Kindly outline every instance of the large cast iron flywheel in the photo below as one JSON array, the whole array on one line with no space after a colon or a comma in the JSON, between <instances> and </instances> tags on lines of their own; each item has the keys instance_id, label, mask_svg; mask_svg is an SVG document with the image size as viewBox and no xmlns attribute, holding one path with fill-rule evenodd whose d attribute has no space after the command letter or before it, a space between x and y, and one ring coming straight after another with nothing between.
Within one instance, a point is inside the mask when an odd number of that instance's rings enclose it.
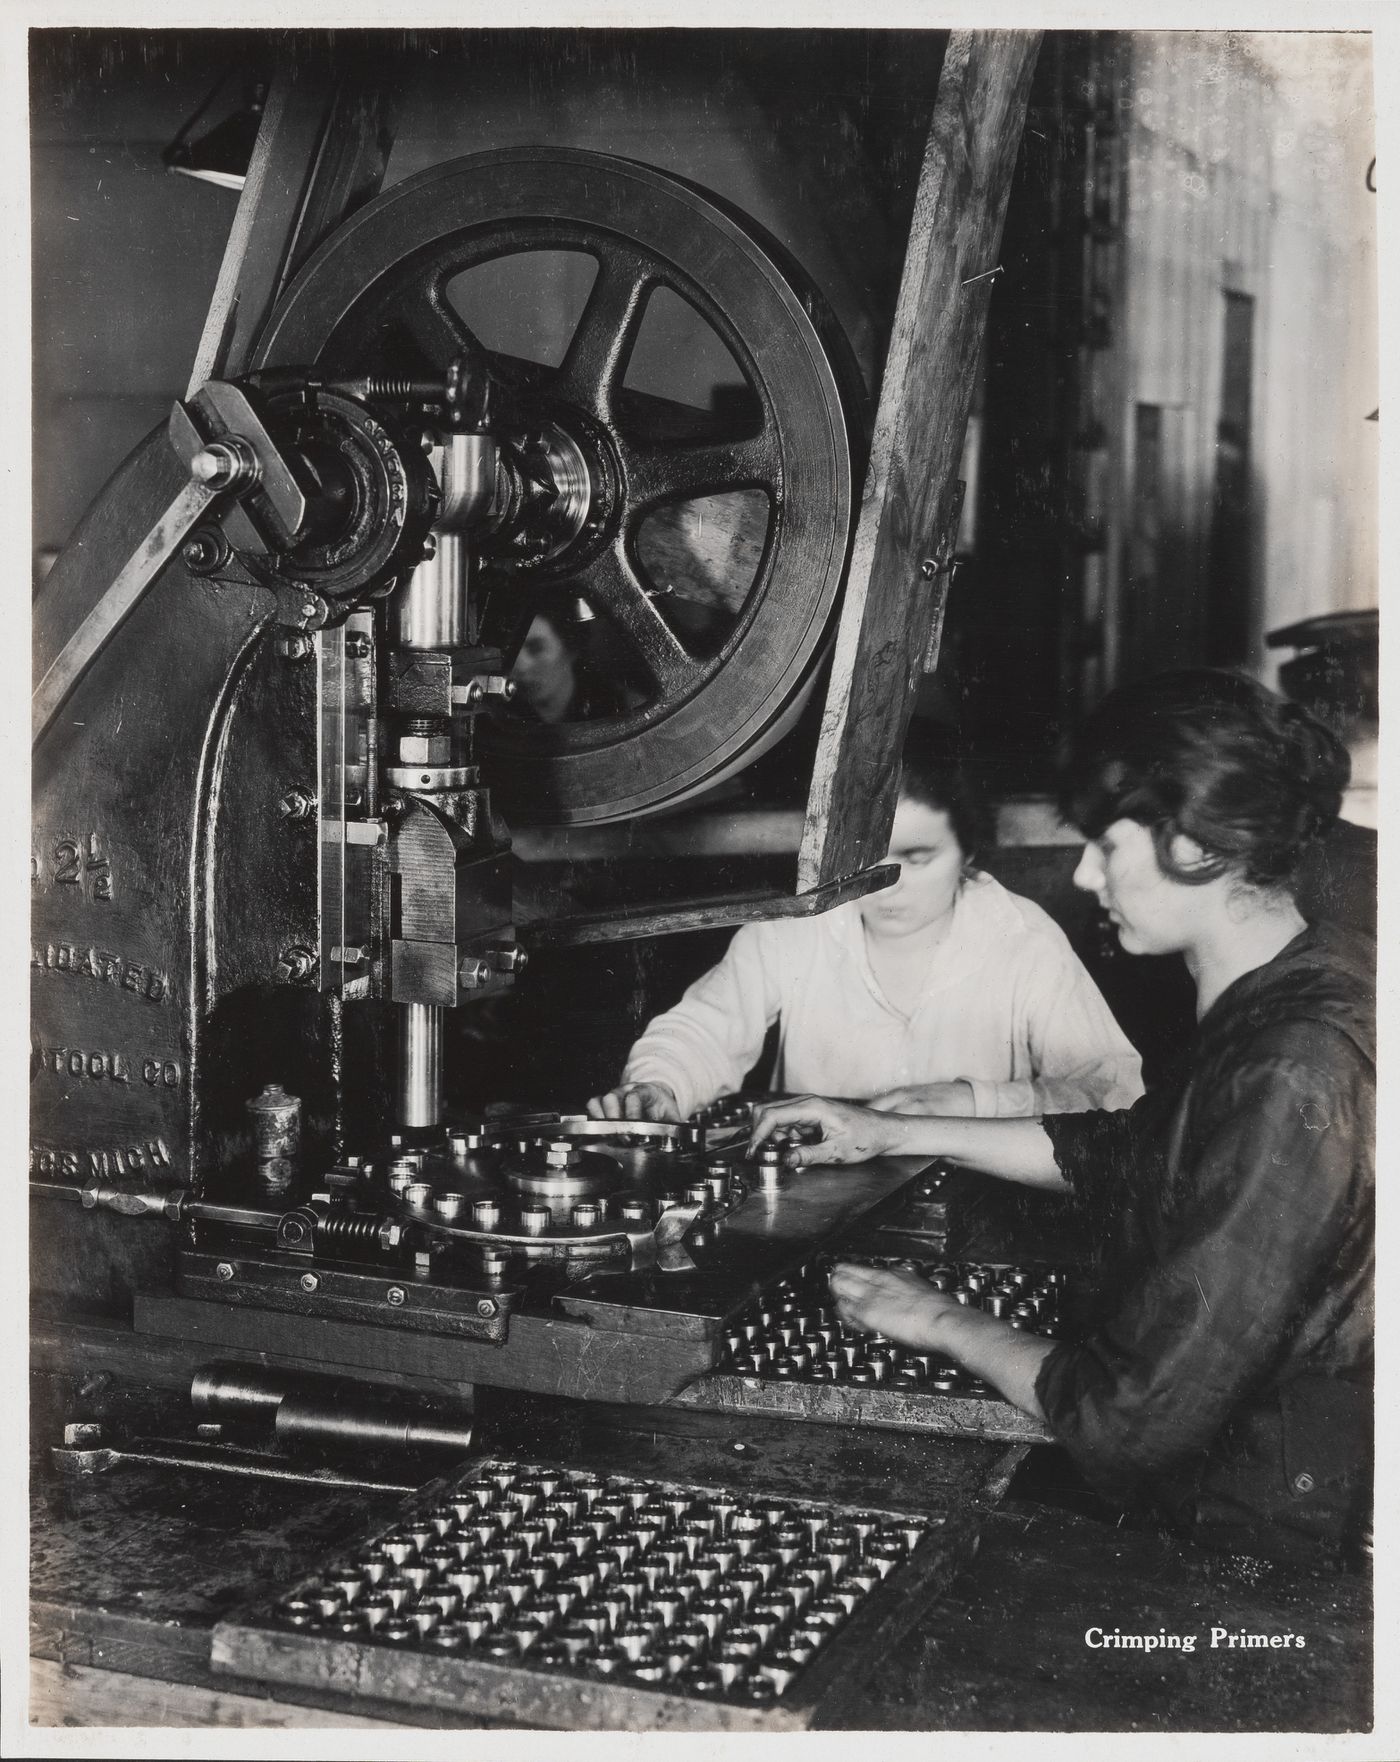
<instances>
[{"instance_id":1,"label":"large cast iron flywheel","mask_svg":"<svg viewBox=\"0 0 1400 1762\"><path fill-rule=\"evenodd\" d=\"M592 698L564 721L497 723L485 737L508 813L522 823L605 822L679 801L754 758L794 716L823 651L845 562L851 523L851 422L859 385L844 339L771 242L691 185L650 167L579 150L519 149L449 161L393 186L337 230L305 267L272 316L254 367L315 366L329 373L390 376L443 371L458 354L484 348L504 402L524 428L566 435L588 468L589 520L575 541L545 559L484 553L487 620L518 637L536 605L568 603L584 621Z\"/></svg>"}]
</instances>

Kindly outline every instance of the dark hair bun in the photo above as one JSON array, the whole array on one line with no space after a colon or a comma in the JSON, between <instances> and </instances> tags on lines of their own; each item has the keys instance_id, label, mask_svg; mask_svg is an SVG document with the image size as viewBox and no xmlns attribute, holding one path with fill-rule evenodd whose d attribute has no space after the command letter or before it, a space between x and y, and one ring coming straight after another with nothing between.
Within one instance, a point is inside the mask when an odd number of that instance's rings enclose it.
<instances>
[{"instance_id":1,"label":"dark hair bun","mask_svg":"<svg viewBox=\"0 0 1400 1762\"><path fill-rule=\"evenodd\" d=\"M1182 881L1207 881L1227 871L1259 886L1287 885L1310 846L1336 820L1350 772L1350 757L1336 736L1306 712L1244 676L1202 669L1164 674L1109 695L1076 737L1063 778L1062 805L1068 817L1094 838L1117 819L1134 819L1152 830L1163 871ZM1176 834L1187 834L1205 851L1207 861L1185 872L1176 865L1170 849Z\"/></svg>"},{"instance_id":2,"label":"dark hair bun","mask_svg":"<svg viewBox=\"0 0 1400 1762\"><path fill-rule=\"evenodd\" d=\"M1288 743L1294 756L1300 789L1314 808L1325 827L1338 817L1351 769L1349 754L1336 735L1298 705L1282 701L1278 713L1281 735Z\"/></svg>"}]
</instances>

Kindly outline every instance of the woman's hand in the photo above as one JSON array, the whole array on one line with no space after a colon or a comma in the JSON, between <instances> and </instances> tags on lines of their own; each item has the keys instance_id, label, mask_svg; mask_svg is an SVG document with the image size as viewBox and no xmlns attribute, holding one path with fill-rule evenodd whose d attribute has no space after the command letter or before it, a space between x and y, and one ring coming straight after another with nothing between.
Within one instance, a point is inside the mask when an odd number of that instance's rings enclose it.
<instances>
[{"instance_id":1,"label":"woman's hand","mask_svg":"<svg viewBox=\"0 0 1400 1762\"><path fill-rule=\"evenodd\" d=\"M972 1117L974 1113L974 1093L969 1081L959 1080L913 1085L890 1090L871 1099L867 1105L875 1111L917 1116Z\"/></svg>"},{"instance_id":2,"label":"woman's hand","mask_svg":"<svg viewBox=\"0 0 1400 1762\"><path fill-rule=\"evenodd\" d=\"M940 1323L950 1310L961 1315L961 1308L952 1297L933 1288L916 1273L840 1262L831 1273L830 1286L837 1314L843 1322L867 1332L879 1332L896 1341L923 1350L945 1350Z\"/></svg>"},{"instance_id":3,"label":"woman's hand","mask_svg":"<svg viewBox=\"0 0 1400 1762\"><path fill-rule=\"evenodd\" d=\"M644 1082L621 1086L587 1102L587 1113L594 1118L617 1120L647 1120L661 1122L678 1122L681 1118L675 1094L668 1085L657 1082Z\"/></svg>"},{"instance_id":4,"label":"woman's hand","mask_svg":"<svg viewBox=\"0 0 1400 1762\"><path fill-rule=\"evenodd\" d=\"M861 1330L880 1333L903 1344L949 1357L979 1378L991 1384L1020 1409L1042 1424L1045 1420L1036 1385L1045 1360L1057 1349L1055 1341L1012 1328L1007 1322L973 1308L963 1308L952 1296L938 1291L912 1272L841 1263L831 1273L830 1286L836 1312L842 1321Z\"/></svg>"},{"instance_id":5,"label":"woman's hand","mask_svg":"<svg viewBox=\"0 0 1400 1762\"><path fill-rule=\"evenodd\" d=\"M763 1105L756 1111L750 1142L751 1151L770 1141L783 1145L793 1166L856 1163L899 1151L904 1127L899 1118L848 1103L811 1096Z\"/></svg>"}]
</instances>

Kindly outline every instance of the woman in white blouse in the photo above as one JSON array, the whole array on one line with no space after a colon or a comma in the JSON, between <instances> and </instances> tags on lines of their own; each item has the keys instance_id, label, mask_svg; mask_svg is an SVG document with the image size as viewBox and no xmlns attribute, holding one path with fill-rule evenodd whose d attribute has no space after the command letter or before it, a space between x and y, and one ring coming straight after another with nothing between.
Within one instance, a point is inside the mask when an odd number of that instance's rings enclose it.
<instances>
[{"instance_id":1,"label":"woman in white blouse","mask_svg":"<svg viewBox=\"0 0 1400 1762\"><path fill-rule=\"evenodd\" d=\"M891 1112L1003 1117L1127 1107L1142 1093L1139 1058L1063 934L1041 907L1008 891L973 864L980 841L977 808L943 731L915 722L907 740L888 858L901 866L895 885L813 918L774 920L741 927L722 960L688 989L678 1004L652 1020L632 1049L619 1086L588 1103L595 1118L678 1119L739 1086L759 1058L769 1026L780 1023L774 1088L858 1099Z\"/></svg>"}]
</instances>

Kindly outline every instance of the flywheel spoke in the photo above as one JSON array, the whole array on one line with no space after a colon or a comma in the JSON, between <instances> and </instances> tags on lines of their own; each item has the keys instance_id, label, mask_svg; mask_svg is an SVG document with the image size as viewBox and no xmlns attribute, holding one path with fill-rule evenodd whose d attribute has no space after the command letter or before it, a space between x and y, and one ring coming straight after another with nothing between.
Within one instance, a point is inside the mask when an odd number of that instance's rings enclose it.
<instances>
[{"instance_id":1,"label":"flywheel spoke","mask_svg":"<svg viewBox=\"0 0 1400 1762\"><path fill-rule=\"evenodd\" d=\"M602 554L578 579L578 584L596 601L627 637L664 697L670 699L693 685L704 670L663 619L645 585L629 563L620 540Z\"/></svg>"},{"instance_id":2,"label":"flywheel spoke","mask_svg":"<svg viewBox=\"0 0 1400 1762\"><path fill-rule=\"evenodd\" d=\"M630 445L625 449L629 502L637 518L661 503L690 499L750 488L763 488L775 502L779 499L782 477L781 455L777 439L766 428L760 435L746 439L687 446L645 447Z\"/></svg>"},{"instance_id":3,"label":"flywheel spoke","mask_svg":"<svg viewBox=\"0 0 1400 1762\"><path fill-rule=\"evenodd\" d=\"M645 260L612 250L599 258L599 269L578 324L568 346L553 389L556 394L603 421L612 421L614 397L624 377L642 320L652 273Z\"/></svg>"},{"instance_id":4,"label":"flywheel spoke","mask_svg":"<svg viewBox=\"0 0 1400 1762\"><path fill-rule=\"evenodd\" d=\"M471 330L446 300L440 278L406 296L395 314L428 363L443 368L457 355L479 347Z\"/></svg>"}]
</instances>

